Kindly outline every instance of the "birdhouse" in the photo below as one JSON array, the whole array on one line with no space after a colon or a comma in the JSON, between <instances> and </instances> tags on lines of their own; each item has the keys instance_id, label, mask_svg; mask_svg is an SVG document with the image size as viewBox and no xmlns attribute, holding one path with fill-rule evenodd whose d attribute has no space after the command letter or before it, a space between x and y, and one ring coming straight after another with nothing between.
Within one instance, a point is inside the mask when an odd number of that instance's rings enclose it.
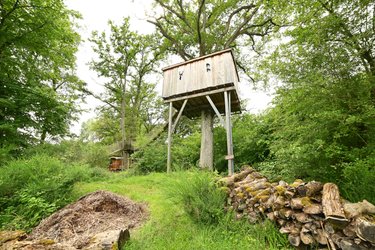
<instances>
[{"instance_id":1,"label":"birdhouse","mask_svg":"<svg viewBox=\"0 0 375 250\"><path fill-rule=\"evenodd\" d=\"M189 100L184 108L183 115L192 118L200 115L203 109L211 109L211 105L205 96L209 96L221 114L225 114L225 104L223 92L231 92L231 112L240 111L240 100L239 102L237 87L239 80L238 74L231 49L225 50L166 67L163 70L164 79L163 84L162 96L165 102L172 102L173 107L179 111L183 105L185 99Z\"/></svg>"}]
</instances>

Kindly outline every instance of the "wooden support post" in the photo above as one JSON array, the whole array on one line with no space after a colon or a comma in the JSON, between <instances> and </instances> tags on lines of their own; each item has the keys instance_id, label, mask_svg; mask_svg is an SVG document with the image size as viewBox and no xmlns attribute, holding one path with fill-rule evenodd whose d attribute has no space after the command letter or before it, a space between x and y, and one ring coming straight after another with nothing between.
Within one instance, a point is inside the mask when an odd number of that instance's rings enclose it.
<instances>
[{"instance_id":1,"label":"wooden support post","mask_svg":"<svg viewBox=\"0 0 375 250\"><path fill-rule=\"evenodd\" d=\"M202 169L207 168L205 169L213 170L213 116L214 118L213 113L209 110L202 110L201 123L201 141L200 156L200 160L199 164Z\"/></svg>"},{"instance_id":2,"label":"wooden support post","mask_svg":"<svg viewBox=\"0 0 375 250\"><path fill-rule=\"evenodd\" d=\"M228 161L228 174L229 176L233 175L234 171L234 159L233 150L232 135L231 116L231 96L230 92L225 91L224 94L225 107L226 125L227 145L227 154L226 158Z\"/></svg>"},{"instance_id":3,"label":"wooden support post","mask_svg":"<svg viewBox=\"0 0 375 250\"><path fill-rule=\"evenodd\" d=\"M169 116L168 133L168 145L167 162L167 172L168 174L171 170L171 151L172 133L172 111L173 109L172 102L170 102L169 112Z\"/></svg>"}]
</instances>

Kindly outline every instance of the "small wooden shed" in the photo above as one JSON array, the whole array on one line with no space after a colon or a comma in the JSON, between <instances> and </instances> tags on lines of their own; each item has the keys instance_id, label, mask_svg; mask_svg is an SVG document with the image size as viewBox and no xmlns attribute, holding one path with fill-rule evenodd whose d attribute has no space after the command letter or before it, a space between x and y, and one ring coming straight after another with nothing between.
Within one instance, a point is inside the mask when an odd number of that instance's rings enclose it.
<instances>
[{"instance_id":1,"label":"small wooden shed","mask_svg":"<svg viewBox=\"0 0 375 250\"><path fill-rule=\"evenodd\" d=\"M238 86L239 78L236 66L235 66L233 54L231 49L228 49L200 57L164 68L163 73L164 79L163 83L162 98L167 102L172 102L175 109L180 110L183 104L185 99L189 99L184 109L183 114L190 118L200 116L202 109L211 109L211 106L206 97L208 94L218 110L221 114L225 114L225 102L223 92L226 91L231 93L231 108L232 112L237 112L241 110L237 86Z\"/></svg>"},{"instance_id":2,"label":"small wooden shed","mask_svg":"<svg viewBox=\"0 0 375 250\"><path fill-rule=\"evenodd\" d=\"M228 171L230 176L234 171L233 155L232 132L230 117L232 112L237 112L241 110L237 86L239 82L239 78L232 50L228 49L210 54L177 64L169 66L163 69L164 80L163 83L162 97L166 103L169 103L168 153L167 164L167 171L170 172L171 160L171 145L172 135L179 119L183 115L192 118L202 115L202 139L201 152L201 156L206 153L210 155L205 158L213 157L211 150L202 151L205 147L212 148L213 141L211 132L203 127L207 128L213 123L203 119L203 114L207 111L213 110L216 114L227 132L227 144L228 154L226 158L228 161ZM173 125L172 123L172 113L173 107L179 111ZM225 114L225 122L222 117L221 114ZM212 161L208 161L212 166Z\"/></svg>"}]
</instances>

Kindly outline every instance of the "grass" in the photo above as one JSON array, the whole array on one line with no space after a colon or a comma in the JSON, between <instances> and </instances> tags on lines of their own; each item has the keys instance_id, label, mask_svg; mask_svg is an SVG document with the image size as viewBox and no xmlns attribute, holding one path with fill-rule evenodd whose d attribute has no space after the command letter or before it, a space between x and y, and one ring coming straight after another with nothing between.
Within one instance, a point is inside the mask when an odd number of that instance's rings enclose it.
<instances>
[{"instance_id":1,"label":"grass","mask_svg":"<svg viewBox=\"0 0 375 250\"><path fill-rule=\"evenodd\" d=\"M91 192L101 189L109 191L126 196L136 201L145 202L149 205L150 215L148 222L139 228L131 231L131 240L126 244L126 249L169 249L167 250L201 249L287 249L287 245L285 237L280 235L274 227L272 223L267 221L261 224L253 225L243 221L235 222L227 216L215 225L207 225L195 222L184 210L183 204L180 200L173 196L173 189L178 187L175 181L184 181L196 177L200 172L178 172L170 174L156 173L145 176L129 176L125 173L113 174L112 178L107 181L102 181L87 183L80 183L75 186L74 193L76 197Z\"/></svg>"}]
</instances>

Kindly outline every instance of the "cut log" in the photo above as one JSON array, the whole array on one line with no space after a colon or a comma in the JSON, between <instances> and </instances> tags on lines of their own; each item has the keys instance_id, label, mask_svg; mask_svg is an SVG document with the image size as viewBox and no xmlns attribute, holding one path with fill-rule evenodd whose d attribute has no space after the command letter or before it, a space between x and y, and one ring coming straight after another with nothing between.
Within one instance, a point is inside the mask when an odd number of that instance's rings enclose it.
<instances>
[{"instance_id":1,"label":"cut log","mask_svg":"<svg viewBox=\"0 0 375 250\"><path fill-rule=\"evenodd\" d=\"M334 224L340 226L346 225L348 221L345 216L343 207L340 201L340 196L338 188L335 184L331 183L326 183L323 187L322 202L323 210L326 220L330 220Z\"/></svg>"},{"instance_id":2,"label":"cut log","mask_svg":"<svg viewBox=\"0 0 375 250\"><path fill-rule=\"evenodd\" d=\"M313 235L314 239L320 244L323 245L327 245L327 238L324 233L322 229L317 229Z\"/></svg>"},{"instance_id":3,"label":"cut log","mask_svg":"<svg viewBox=\"0 0 375 250\"><path fill-rule=\"evenodd\" d=\"M288 240L290 244L296 247L298 247L300 244L301 240L299 236L300 235L295 235L289 234L288 236Z\"/></svg>"},{"instance_id":4,"label":"cut log","mask_svg":"<svg viewBox=\"0 0 375 250\"><path fill-rule=\"evenodd\" d=\"M356 221L354 220L346 226L343 230L344 235L348 237L353 238L356 236Z\"/></svg>"},{"instance_id":5,"label":"cut log","mask_svg":"<svg viewBox=\"0 0 375 250\"><path fill-rule=\"evenodd\" d=\"M287 190L284 192L284 197L285 195L286 199L290 199L294 197L295 193L293 191Z\"/></svg>"},{"instance_id":6,"label":"cut log","mask_svg":"<svg viewBox=\"0 0 375 250\"><path fill-rule=\"evenodd\" d=\"M280 232L288 234L288 239L291 245L298 247L315 247L319 244L331 250L340 249L346 250L373 249L375 245L375 218L370 214L375 213L375 206L366 201L355 203L342 203L337 185L330 183L324 184L314 181L305 183L301 180L297 180L290 185L282 181L271 183L259 173L252 170L246 174L237 174L231 177L223 178L228 185L227 189L228 199L227 210L233 209L237 218L247 218L250 223L257 223L260 219L265 217L273 221L278 225Z\"/></svg>"},{"instance_id":7,"label":"cut log","mask_svg":"<svg viewBox=\"0 0 375 250\"><path fill-rule=\"evenodd\" d=\"M275 217L273 212L269 212L268 214L267 212L267 218L272 221L275 221L276 217Z\"/></svg>"},{"instance_id":8,"label":"cut log","mask_svg":"<svg viewBox=\"0 0 375 250\"><path fill-rule=\"evenodd\" d=\"M319 214L323 212L322 207L320 204L313 203L308 205L303 208L303 212L307 214Z\"/></svg>"},{"instance_id":9,"label":"cut log","mask_svg":"<svg viewBox=\"0 0 375 250\"><path fill-rule=\"evenodd\" d=\"M292 217L293 211L292 209L284 208L283 208L279 210L279 216L283 219L288 219Z\"/></svg>"},{"instance_id":10,"label":"cut log","mask_svg":"<svg viewBox=\"0 0 375 250\"><path fill-rule=\"evenodd\" d=\"M303 185L300 185L296 187L296 191L299 197L300 196L306 196L307 189L305 185L301 184Z\"/></svg>"},{"instance_id":11,"label":"cut log","mask_svg":"<svg viewBox=\"0 0 375 250\"><path fill-rule=\"evenodd\" d=\"M285 198L282 196L277 196L277 197L273 205L273 209L276 210L278 210L284 207L285 203Z\"/></svg>"},{"instance_id":12,"label":"cut log","mask_svg":"<svg viewBox=\"0 0 375 250\"><path fill-rule=\"evenodd\" d=\"M246 176L255 171L254 169L249 166L248 166L244 168L244 170L239 173L233 175L228 177L223 178L218 181L219 184L226 186L230 186L234 184L234 182L237 182L243 180Z\"/></svg>"},{"instance_id":13,"label":"cut log","mask_svg":"<svg viewBox=\"0 0 375 250\"><path fill-rule=\"evenodd\" d=\"M343 250L364 250L369 249L361 245L357 245L353 240L347 239L342 239L339 243L340 248Z\"/></svg>"},{"instance_id":14,"label":"cut log","mask_svg":"<svg viewBox=\"0 0 375 250\"><path fill-rule=\"evenodd\" d=\"M322 191L323 187L323 184L320 182L314 181L310 181L312 182L308 182L305 186L307 190L306 193L306 195L310 197L315 195L316 194L317 194Z\"/></svg>"},{"instance_id":15,"label":"cut log","mask_svg":"<svg viewBox=\"0 0 375 250\"><path fill-rule=\"evenodd\" d=\"M310 245L314 244L315 241L312 235L308 233L302 232L301 230L300 234L300 238L302 242L306 245Z\"/></svg>"},{"instance_id":16,"label":"cut log","mask_svg":"<svg viewBox=\"0 0 375 250\"><path fill-rule=\"evenodd\" d=\"M293 213L293 218L299 222L302 223L306 223L311 222L314 220L307 215L308 214L302 213L295 213L294 215Z\"/></svg>"},{"instance_id":17,"label":"cut log","mask_svg":"<svg viewBox=\"0 0 375 250\"><path fill-rule=\"evenodd\" d=\"M344 206L344 211L347 218L352 218L357 217L362 215L371 214L375 214L375 205L374 205L370 203L366 200L361 201L363 202L353 203L345 203Z\"/></svg>"},{"instance_id":18,"label":"cut log","mask_svg":"<svg viewBox=\"0 0 375 250\"><path fill-rule=\"evenodd\" d=\"M303 207L311 204L311 202L309 198L307 197L302 197L298 198L295 198L291 199L290 204L291 208L294 209L303 209Z\"/></svg>"},{"instance_id":19,"label":"cut log","mask_svg":"<svg viewBox=\"0 0 375 250\"><path fill-rule=\"evenodd\" d=\"M375 221L372 222L368 221L364 218L357 218L356 221L357 226L356 231L357 236L361 239L369 242L373 244L375 244Z\"/></svg>"}]
</instances>

